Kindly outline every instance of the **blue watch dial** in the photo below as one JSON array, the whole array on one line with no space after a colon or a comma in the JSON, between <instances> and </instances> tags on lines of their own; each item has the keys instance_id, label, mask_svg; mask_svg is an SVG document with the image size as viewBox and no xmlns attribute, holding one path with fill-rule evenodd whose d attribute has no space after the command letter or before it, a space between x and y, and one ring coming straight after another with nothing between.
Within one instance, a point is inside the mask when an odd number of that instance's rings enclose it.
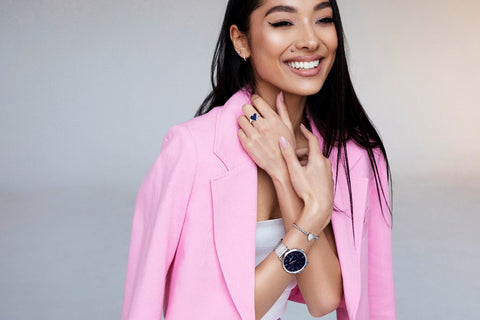
<instances>
[{"instance_id":1,"label":"blue watch dial","mask_svg":"<svg viewBox=\"0 0 480 320\"><path fill-rule=\"evenodd\" d=\"M285 254L283 261L283 266L285 270L289 273L298 273L304 269L307 263L307 261L305 253L301 250L299 250L295 249L290 251Z\"/></svg>"}]
</instances>

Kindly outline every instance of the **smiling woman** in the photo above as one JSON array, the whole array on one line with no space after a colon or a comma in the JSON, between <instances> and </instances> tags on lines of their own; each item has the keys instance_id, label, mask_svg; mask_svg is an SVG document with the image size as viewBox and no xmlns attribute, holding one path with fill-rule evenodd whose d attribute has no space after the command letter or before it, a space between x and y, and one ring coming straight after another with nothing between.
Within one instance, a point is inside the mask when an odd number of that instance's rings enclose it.
<instances>
[{"instance_id":1,"label":"smiling woman","mask_svg":"<svg viewBox=\"0 0 480 320\"><path fill-rule=\"evenodd\" d=\"M251 55L251 61L256 81L258 91L274 91L279 87L286 92L302 96L314 95L321 88L335 60L335 54L337 47L337 36L335 26L333 22L333 13L329 2L322 2L312 8L312 4L299 6L275 5L271 7L265 5L252 12L250 19L250 31L245 46L246 56ZM236 47L241 48L243 37L247 38L246 34L239 32L237 25L231 25L231 36Z\"/></svg>"},{"instance_id":2,"label":"smiling woman","mask_svg":"<svg viewBox=\"0 0 480 320\"><path fill-rule=\"evenodd\" d=\"M391 215L388 198L388 162L383 143L356 97L349 75L344 50L342 26L336 2L320 0L229 0L212 65L212 90L197 112L196 118L172 128L165 138L160 155L145 179L138 194L132 230L123 313L123 319L159 319L162 313L168 319L279 319L284 313L288 299L305 303L312 316L319 317L336 310L338 319L395 319L391 248Z\"/></svg>"}]
</instances>

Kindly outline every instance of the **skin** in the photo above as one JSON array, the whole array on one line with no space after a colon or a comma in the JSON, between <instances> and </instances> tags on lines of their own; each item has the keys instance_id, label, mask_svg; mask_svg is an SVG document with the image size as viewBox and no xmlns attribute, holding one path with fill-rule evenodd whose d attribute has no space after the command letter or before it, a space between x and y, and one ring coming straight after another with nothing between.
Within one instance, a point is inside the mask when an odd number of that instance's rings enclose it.
<instances>
[{"instance_id":1,"label":"skin","mask_svg":"<svg viewBox=\"0 0 480 320\"><path fill-rule=\"evenodd\" d=\"M233 24L230 30L231 40L240 57L249 59L254 71L257 94L252 96L252 104L243 105L244 116L238 118L239 128L238 136L243 146L258 166L258 196L257 221L283 217L285 232L283 242L290 248L300 248L306 251L309 263L296 279L310 313L317 318L336 309L342 297L342 278L330 221L333 208L333 181L330 161L320 152L318 139L301 124L304 117L306 97L320 91L334 62L337 45L337 37L335 27L332 21L332 11L325 0L265 0L250 16L250 34L244 34ZM294 277L284 271L275 254L271 253L255 269L255 306L256 318L260 319L270 308ZM310 60L321 59L317 72L309 73L297 72L286 64L293 59ZM305 235L292 227L295 221L301 228L319 236L318 240L308 242ZM251 125L247 117L256 112L262 116Z\"/></svg>"}]
</instances>

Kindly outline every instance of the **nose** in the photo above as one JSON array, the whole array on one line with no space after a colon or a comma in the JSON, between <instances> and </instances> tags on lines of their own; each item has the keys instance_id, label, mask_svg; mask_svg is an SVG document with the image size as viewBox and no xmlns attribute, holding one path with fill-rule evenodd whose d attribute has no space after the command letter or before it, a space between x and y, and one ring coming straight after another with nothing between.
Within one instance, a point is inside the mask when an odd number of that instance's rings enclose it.
<instances>
[{"instance_id":1,"label":"nose","mask_svg":"<svg viewBox=\"0 0 480 320\"><path fill-rule=\"evenodd\" d=\"M309 23L304 23L300 29L299 32L300 33L295 45L297 50L305 50L312 51L317 49L319 45L319 39L316 33L315 32L314 27Z\"/></svg>"}]
</instances>

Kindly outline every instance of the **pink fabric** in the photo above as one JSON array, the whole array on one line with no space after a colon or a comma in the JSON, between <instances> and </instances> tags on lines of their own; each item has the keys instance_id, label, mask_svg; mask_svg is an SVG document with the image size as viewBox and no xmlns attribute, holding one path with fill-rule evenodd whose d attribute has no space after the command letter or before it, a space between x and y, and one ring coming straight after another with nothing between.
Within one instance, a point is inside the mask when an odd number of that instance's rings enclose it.
<instances>
[{"instance_id":1,"label":"pink fabric","mask_svg":"<svg viewBox=\"0 0 480 320\"><path fill-rule=\"evenodd\" d=\"M257 181L256 165L244 151L237 138L237 118L242 114L241 107L250 100L248 91L239 91L222 107L216 108L207 114L172 128L165 137L160 155L147 175L138 193L132 228L122 319L159 320L163 309L166 319L254 319L254 276ZM352 230L352 222L349 211L350 203L345 175L340 173L334 199L337 210L331 215L344 284L344 300L337 313L338 319L395 319L391 247L391 233L389 213L385 203L382 215L367 154L352 142L348 146L353 194L355 239ZM376 154L383 187L388 191L383 158ZM304 301L297 287L292 293L291 300Z\"/></svg>"}]
</instances>

